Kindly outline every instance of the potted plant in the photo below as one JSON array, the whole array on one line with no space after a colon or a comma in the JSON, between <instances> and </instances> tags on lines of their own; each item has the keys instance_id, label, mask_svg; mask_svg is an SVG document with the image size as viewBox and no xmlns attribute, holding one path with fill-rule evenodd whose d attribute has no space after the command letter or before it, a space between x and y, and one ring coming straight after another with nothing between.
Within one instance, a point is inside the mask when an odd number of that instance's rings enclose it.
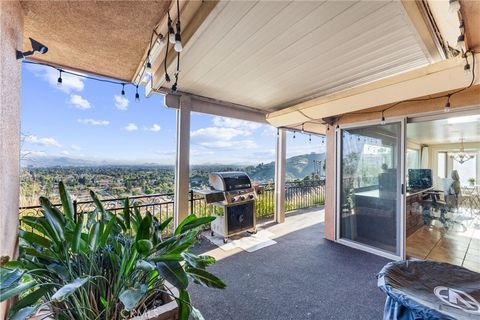
<instances>
[{"instance_id":1,"label":"potted plant","mask_svg":"<svg viewBox=\"0 0 480 320\"><path fill-rule=\"evenodd\" d=\"M56 319L126 319L138 317L142 319L188 319L190 315L196 319L203 319L199 311L192 306L187 289L190 281L212 288L225 288L223 281L207 271L207 267L215 262L213 257L195 255L188 250L196 241L201 227L212 221L211 217L198 218L193 215L188 216L174 231L173 235L165 237L165 231L172 218L160 222L148 212L142 215L138 207L130 205L128 198L125 200L123 214L116 215L106 210L95 194L90 192L96 208L93 212L79 215L75 220L72 202L62 182L59 188L63 211L52 205L48 199L40 197L43 216L26 216L21 219L19 258L14 261L3 261L0 271L0 301L16 298L9 312L9 319L30 319L40 308Z\"/></svg>"},{"instance_id":2,"label":"potted plant","mask_svg":"<svg viewBox=\"0 0 480 320\"><path fill-rule=\"evenodd\" d=\"M468 181L470 185L470 186L474 186L475 184L475 178L469 178Z\"/></svg>"}]
</instances>

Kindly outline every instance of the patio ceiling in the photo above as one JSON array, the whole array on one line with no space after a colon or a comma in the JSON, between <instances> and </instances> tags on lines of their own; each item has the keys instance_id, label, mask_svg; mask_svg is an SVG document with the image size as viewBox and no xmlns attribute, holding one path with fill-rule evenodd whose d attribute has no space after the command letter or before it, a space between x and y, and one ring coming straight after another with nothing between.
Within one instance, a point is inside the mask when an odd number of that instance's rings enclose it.
<instances>
[{"instance_id":1,"label":"patio ceiling","mask_svg":"<svg viewBox=\"0 0 480 320\"><path fill-rule=\"evenodd\" d=\"M277 110L309 99L357 86L427 65L434 59L414 27L401 1L376 1L270 2L238 2L220 1L197 30L183 50L181 59L179 88L184 92L239 104L267 111ZM154 77L154 89L165 85L162 81L164 77ZM173 62L169 73L173 75L175 66Z\"/></svg>"},{"instance_id":2,"label":"patio ceiling","mask_svg":"<svg viewBox=\"0 0 480 320\"><path fill-rule=\"evenodd\" d=\"M150 41L152 31L158 22L165 16L171 1L21 1L24 12L24 47L27 51L30 47L29 36L48 46L48 54L34 56L34 60L48 63L67 68L127 81L131 81Z\"/></svg>"}]
</instances>

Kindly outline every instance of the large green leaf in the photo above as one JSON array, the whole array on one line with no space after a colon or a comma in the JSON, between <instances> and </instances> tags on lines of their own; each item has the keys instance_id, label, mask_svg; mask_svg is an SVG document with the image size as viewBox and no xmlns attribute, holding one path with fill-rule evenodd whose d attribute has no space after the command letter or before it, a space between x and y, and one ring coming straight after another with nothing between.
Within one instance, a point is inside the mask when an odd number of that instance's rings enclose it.
<instances>
[{"instance_id":1,"label":"large green leaf","mask_svg":"<svg viewBox=\"0 0 480 320\"><path fill-rule=\"evenodd\" d=\"M180 290L179 296L180 297L176 298L177 304L179 308L179 320L188 320L190 315L190 300L188 292L185 290Z\"/></svg>"},{"instance_id":2,"label":"large green leaf","mask_svg":"<svg viewBox=\"0 0 480 320\"><path fill-rule=\"evenodd\" d=\"M159 229L160 231L164 231L169 224L170 224L173 219L173 217L170 217L168 218L160 224Z\"/></svg>"},{"instance_id":3,"label":"large green leaf","mask_svg":"<svg viewBox=\"0 0 480 320\"><path fill-rule=\"evenodd\" d=\"M205 269L209 265L213 264L217 261L213 257L204 255L202 256L198 256L189 252L182 252L181 254L184 259L189 266L201 269Z\"/></svg>"},{"instance_id":4,"label":"large green leaf","mask_svg":"<svg viewBox=\"0 0 480 320\"><path fill-rule=\"evenodd\" d=\"M79 251L80 246L81 236L83 228L84 216L83 214L80 214L78 217L73 236L72 243L72 250L75 254L76 253Z\"/></svg>"},{"instance_id":5,"label":"large green leaf","mask_svg":"<svg viewBox=\"0 0 480 320\"><path fill-rule=\"evenodd\" d=\"M66 190L64 183L61 180L59 183L59 191L61 202L63 207L63 211L65 215L70 222L73 222L74 218L74 207L70 196Z\"/></svg>"},{"instance_id":6,"label":"large green leaf","mask_svg":"<svg viewBox=\"0 0 480 320\"><path fill-rule=\"evenodd\" d=\"M147 261L143 260L138 260L136 264L136 268L145 271L151 271L155 270L155 265Z\"/></svg>"},{"instance_id":7,"label":"large green leaf","mask_svg":"<svg viewBox=\"0 0 480 320\"><path fill-rule=\"evenodd\" d=\"M13 285L18 283L21 280L23 273L21 270L15 269L12 270L1 267L0 268L0 273L1 277L0 286L0 290L6 289L7 288Z\"/></svg>"},{"instance_id":8,"label":"large green leaf","mask_svg":"<svg viewBox=\"0 0 480 320\"><path fill-rule=\"evenodd\" d=\"M164 255L154 256L149 259L155 262L172 261L183 261L183 257L179 254L162 254Z\"/></svg>"},{"instance_id":9,"label":"large green leaf","mask_svg":"<svg viewBox=\"0 0 480 320\"><path fill-rule=\"evenodd\" d=\"M31 292L19 300L15 302L11 308L10 313L18 315L27 314L28 307L30 307L37 303L45 294L49 290L50 286L44 284L40 287L34 291Z\"/></svg>"},{"instance_id":10,"label":"large green leaf","mask_svg":"<svg viewBox=\"0 0 480 320\"><path fill-rule=\"evenodd\" d=\"M96 250L99 239L100 231L101 227L101 223L102 222L99 221L95 222L90 230L89 236L88 240L90 249L94 251L95 250Z\"/></svg>"},{"instance_id":11,"label":"large green leaf","mask_svg":"<svg viewBox=\"0 0 480 320\"><path fill-rule=\"evenodd\" d=\"M108 240L113 227L117 221L115 217L113 217L107 224L101 235L99 244L100 246L104 246L107 242Z\"/></svg>"},{"instance_id":12,"label":"large green leaf","mask_svg":"<svg viewBox=\"0 0 480 320\"><path fill-rule=\"evenodd\" d=\"M134 309L140 301L145 295L148 289L146 284L137 284L135 287L126 289L121 292L119 296L120 301L123 303L124 307L125 310L130 311Z\"/></svg>"},{"instance_id":13,"label":"large green leaf","mask_svg":"<svg viewBox=\"0 0 480 320\"><path fill-rule=\"evenodd\" d=\"M152 222L152 218L151 214L146 214L146 216L142 219L139 227L137 231L136 240L137 241L143 239L150 239L151 233Z\"/></svg>"},{"instance_id":14,"label":"large green leaf","mask_svg":"<svg viewBox=\"0 0 480 320\"><path fill-rule=\"evenodd\" d=\"M33 245L39 245L46 248L50 248L52 243L51 241L44 237L39 235L39 234L22 230L20 230L19 233L20 238L21 238Z\"/></svg>"},{"instance_id":15,"label":"large green leaf","mask_svg":"<svg viewBox=\"0 0 480 320\"><path fill-rule=\"evenodd\" d=\"M187 275L182 267L179 262L173 261L166 261L157 263L157 268L159 272L165 279L171 283L176 287L182 289L186 289L188 285L188 279Z\"/></svg>"},{"instance_id":16,"label":"large green leaf","mask_svg":"<svg viewBox=\"0 0 480 320\"><path fill-rule=\"evenodd\" d=\"M102 203L97 196L94 191L90 190L90 195L94 202L98 210L101 214L102 215L102 219L106 219L106 211Z\"/></svg>"},{"instance_id":17,"label":"large green leaf","mask_svg":"<svg viewBox=\"0 0 480 320\"><path fill-rule=\"evenodd\" d=\"M35 305L37 306L31 306L25 307L13 313L11 317L9 317L9 320L23 320L27 319L33 314L34 314L39 307L39 305Z\"/></svg>"},{"instance_id":18,"label":"large green leaf","mask_svg":"<svg viewBox=\"0 0 480 320\"><path fill-rule=\"evenodd\" d=\"M58 213L56 209L55 211L50 202L47 198L41 197L40 198L40 202L44 210L44 214L49 224L55 233L55 234L59 241L65 243L64 228L64 224L62 220L62 218Z\"/></svg>"},{"instance_id":19,"label":"large green leaf","mask_svg":"<svg viewBox=\"0 0 480 320\"><path fill-rule=\"evenodd\" d=\"M210 223L214 220L215 220L215 217L210 217L212 216L206 217L202 217L198 218L193 215L195 218L182 225L179 225L181 233L185 232L189 230L197 228Z\"/></svg>"},{"instance_id":20,"label":"large green leaf","mask_svg":"<svg viewBox=\"0 0 480 320\"><path fill-rule=\"evenodd\" d=\"M189 215L175 228L174 235L178 235L182 233L182 230L185 225L196 220L196 216L193 214Z\"/></svg>"},{"instance_id":21,"label":"large green leaf","mask_svg":"<svg viewBox=\"0 0 480 320\"><path fill-rule=\"evenodd\" d=\"M50 239L58 245L62 244L61 240L58 237L54 230L45 217L42 217L24 216L21 221L30 227L36 232L37 232L42 236Z\"/></svg>"},{"instance_id":22,"label":"large green leaf","mask_svg":"<svg viewBox=\"0 0 480 320\"><path fill-rule=\"evenodd\" d=\"M149 254L153 248L153 245L151 241L147 239L141 239L137 241L136 240L135 244L137 251L144 256Z\"/></svg>"},{"instance_id":23,"label":"large green leaf","mask_svg":"<svg viewBox=\"0 0 480 320\"><path fill-rule=\"evenodd\" d=\"M202 269L195 268L191 267L188 267L186 271L187 271L188 275L197 283L207 287L216 288L222 289L226 287L226 284L224 282L214 275Z\"/></svg>"},{"instance_id":24,"label":"large green leaf","mask_svg":"<svg viewBox=\"0 0 480 320\"><path fill-rule=\"evenodd\" d=\"M2 302L20 294L27 291L28 290L33 287L37 284L35 281L30 281L28 282L16 283L16 285L11 286L5 289L0 290L0 302Z\"/></svg>"},{"instance_id":25,"label":"large green leaf","mask_svg":"<svg viewBox=\"0 0 480 320\"><path fill-rule=\"evenodd\" d=\"M89 276L81 278L77 278L72 282L62 287L57 291L55 293L51 298L52 301L57 302L63 301L66 298L72 294L79 288L89 281L92 278Z\"/></svg>"}]
</instances>

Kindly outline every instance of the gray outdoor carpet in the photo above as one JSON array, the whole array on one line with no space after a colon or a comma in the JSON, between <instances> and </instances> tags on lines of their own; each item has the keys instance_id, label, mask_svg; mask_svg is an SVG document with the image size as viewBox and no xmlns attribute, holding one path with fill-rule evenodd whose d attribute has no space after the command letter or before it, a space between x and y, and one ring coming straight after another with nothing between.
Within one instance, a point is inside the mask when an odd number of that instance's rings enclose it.
<instances>
[{"instance_id":1,"label":"gray outdoor carpet","mask_svg":"<svg viewBox=\"0 0 480 320\"><path fill-rule=\"evenodd\" d=\"M221 260L214 265L209 270L224 280L228 286L226 290L220 290L205 288L192 284L190 288L192 304L201 311L206 320L238 320L337 319L382 319L385 296L377 287L375 275L389 260L364 252L346 247L323 239L323 223L275 239L279 243L252 253L243 252ZM204 239L195 249L198 254L216 247Z\"/></svg>"}]
</instances>

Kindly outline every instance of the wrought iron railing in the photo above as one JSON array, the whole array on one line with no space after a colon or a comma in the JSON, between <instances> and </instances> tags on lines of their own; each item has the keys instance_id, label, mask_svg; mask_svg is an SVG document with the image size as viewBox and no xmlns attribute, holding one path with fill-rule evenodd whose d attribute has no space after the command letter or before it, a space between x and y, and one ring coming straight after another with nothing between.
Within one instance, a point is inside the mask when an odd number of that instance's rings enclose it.
<instances>
[{"instance_id":1,"label":"wrought iron railing","mask_svg":"<svg viewBox=\"0 0 480 320\"><path fill-rule=\"evenodd\" d=\"M323 204L325 197L325 187L324 180L309 180L311 181L287 182L285 191L286 193L285 203L287 212L297 209L312 207ZM130 203L135 204L141 213L149 212L160 221L163 221L169 217L173 217L174 205L174 193L168 193L162 194L142 195L129 197ZM256 211L257 219L265 219L272 218L274 214L274 184L263 184L257 186L257 191L258 197L256 203ZM196 195L191 190L189 199L190 207L189 211L199 216L206 216L210 214L211 207L205 203L204 199ZM117 198L113 199L103 199L102 203L105 209L113 213L120 213L123 209L125 198ZM92 212L95 208L93 201L73 201L74 209L77 214ZM40 215L41 210L41 206L25 206L19 208L20 216L29 215ZM61 206L59 203L54 206Z\"/></svg>"}]
</instances>

